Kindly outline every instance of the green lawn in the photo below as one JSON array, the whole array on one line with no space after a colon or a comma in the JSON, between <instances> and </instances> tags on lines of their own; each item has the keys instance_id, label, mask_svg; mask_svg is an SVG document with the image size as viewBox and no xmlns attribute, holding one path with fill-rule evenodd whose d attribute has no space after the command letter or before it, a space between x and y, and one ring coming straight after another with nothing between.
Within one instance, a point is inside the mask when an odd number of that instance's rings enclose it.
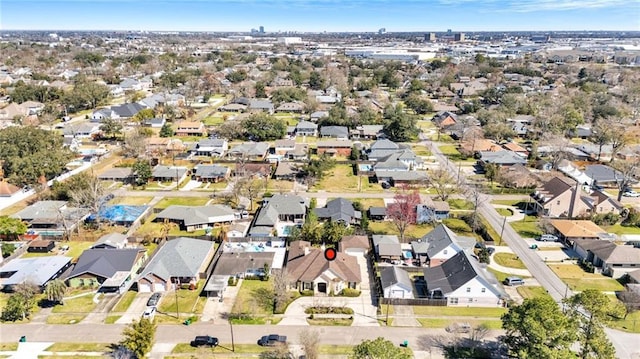
<instances>
[{"instance_id":1,"label":"green lawn","mask_svg":"<svg viewBox=\"0 0 640 359\"><path fill-rule=\"evenodd\" d=\"M156 215L151 215L146 221L135 233L137 235L143 237L148 236L155 237L159 237L163 233L164 227L164 223L160 223L152 222ZM180 229L176 224L171 224L170 229L168 234L171 236L184 236L188 237L205 235L206 233L205 229L200 229L192 232L188 232Z\"/></svg>"},{"instance_id":2,"label":"green lawn","mask_svg":"<svg viewBox=\"0 0 640 359\"><path fill-rule=\"evenodd\" d=\"M439 146L440 151L445 155L450 156L459 156L460 154L460 152L458 150L457 145L441 145L443 146Z\"/></svg>"},{"instance_id":3,"label":"green lawn","mask_svg":"<svg viewBox=\"0 0 640 359\"><path fill-rule=\"evenodd\" d=\"M539 222L536 216L526 216L524 221L518 221L509 223L516 232L521 236L525 238L535 238L544 233L539 227Z\"/></svg>"},{"instance_id":4,"label":"green lawn","mask_svg":"<svg viewBox=\"0 0 640 359\"><path fill-rule=\"evenodd\" d=\"M506 309L497 307L493 308L479 307L450 307L428 306L413 306L413 311L415 315L449 316L459 316L482 317L499 317L507 311Z\"/></svg>"},{"instance_id":5,"label":"green lawn","mask_svg":"<svg viewBox=\"0 0 640 359\"><path fill-rule=\"evenodd\" d=\"M70 241L66 242L59 242L58 245L69 245L69 250L64 253L63 256L71 257L75 260L87 249L95 243L91 241ZM24 258L41 257L54 255L51 253L41 253L27 252L21 257Z\"/></svg>"},{"instance_id":6,"label":"green lawn","mask_svg":"<svg viewBox=\"0 0 640 359\"><path fill-rule=\"evenodd\" d=\"M135 298L138 293L138 292L130 290L123 294L120 299L116 305L112 310L112 312L116 313L121 312L125 312L129 307Z\"/></svg>"},{"instance_id":7,"label":"green lawn","mask_svg":"<svg viewBox=\"0 0 640 359\"><path fill-rule=\"evenodd\" d=\"M199 280L196 290L182 289L177 290L177 308L181 316L185 315L190 316L196 314L201 314L204 308L206 298L199 296L205 283L205 280ZM175 318L176 312L176 291L172 291L163 296L158 307L158 311L169 315Z\"/></svg>"},{"instance_id":8,"label":"green lawn","mask_svg":"<svg viewBox=\"0 0 640 359\"><path fill-rule=\"evenodd\" d=\"M624 331L636 333L640 333L640 311L636 311L628 315L626 319L613 319L609 321L608 326L612 328L619 329Z\"/></svg>"},{"instance_id":9,"label":"green lawn","mask_svg":"<svg viewBox=\"0 0 640 359\"><path fill-rule=\"evenodd\" d=\"M320 345L319 348L319 354L324 355L349 355L353 353L353 346L347 345Z\"/></svg>"},{"instance_id":10,"label":"green lawn","mask_svg":"<svg viewBox=\"0 0 640 359\"><path fill-rule=\"evenodd\" d=\"M629 234L640 234L640 227L626 227L619 225L621 224L615 224L617 225L609 226L601 226L605 229L606 229L608 233L614 233L618 235Z\"/></svg>"},{"instance_id":11,"label":"green lawn","mask_svg":"<svg viewBox=\"0 0 640 359\"><path fill-rule=\"evenodd\" d=\"M93 293L71 299L64 299L64 305L57 305L53 307L52 312L55 313L65 313L70 314L85 313L89 313L95 309L96 305L93 301L94 294Z\"/></svg>"},{"instance_id":12,"label":"green lawn","mask_svg":"<svg viewBox=\"0 0 640 359\"><path fill-rule=\"evenodd\" d=\"M423 328L445 328L452 324L461 322L460 320L437 318L417 318L418 322L420 323ZM501 329L502 324L501 320L497 319L495 320L464 320L465 323L469 323L472 327L478 326L482 324L493 330Z\"/></svg>"},{"instance_id":13,"label":"green lawn","mask_svg":"<svg viewBox=\"0 0 640 359\"><path fill-rule=\"evenodd\" d=\"M353 323L353 319L345 318L318 318L314 319L307 319L308 324L310 325L323 326L349 326Z\"/></svg>"},{"instance_id":14,"label":"green lawn","mask_svg":"<svg viewBox=\"0 0 640 359\"><path fill-rule=\"evenodd\" d=\"M114 324L117 320L121 318L121 316L119 315L108 315L105 319L104 323L107 324Z\"/></svg>"},{"instance_id":15,"label":"green lawn","mask_svg":"<svg viewBox=\"0 0 640 359\"><path fill-rule=\"evenodd\" d=\"M48 348L44 351L57 352L106 352L110 351L110 344L100 343L55 343Z\"/></svg>"},{"instance_id":16,"label":"green lawn","mask_svg":"<svg viewBox=\"0 0 640 359\"><path fill-rule=\"evenodd\" d=\"M510 253L496 253L493 258L495 262L499 265L506 267L520 269L526 269L526 267L523 263L518 257L517 255Z\"/></svg>"},{"instance_id":17,"label":"green lawn","mask_svg":"<svg viewBox=\"0 0 640 359\"><path fill-rule=\"evenodd\" d=\"M464 233L465 235L472 236L474 235L472 230L470 226L464 220L456 218L447 218L442 221L442 223L446 225L448 227L453 231L457 233Z\"/></svg>"},{"instance_id":18,"label":"green lawn","mask_svg":"<svg viewBox=\"0 0 640 359\"><path fill-rule=\"evenodd\" d=\"M501 282L502 282L508 277L513 276L513 275L495 270L495 269L488 267L487 270L492 273L493 273L497 280Z\"/></svg>"},{"instance_id":19,"label":"green lawn","mask_svg":"<svg viewBox=\"0 0 640 359\"><path fill-rule=\"evenodd\" d=\"M369 224L369 229L371 233L378 234L385 234L398 235L399 233L393 222L386 221L380 222L375 222L371 221ZM405 232L405 242L408 242L409 239L415 239L420 238L432 230L433 230L433 226L426 224L422 224L418 225L409 225Z\"/></svg>"},{"instance_id":20,"label":"green lawn","mask_svg":"<svg viewBox=\"0 0 640 359\"><path fill-rule=\"evenodd\" d=\"M164 198L160 201L158 203L154 208L160 208L164 209L172 205L195 206L202 206L206 204L209 199L204 197L172 197L170 198Z\"/></svg>"},{"instance_id":21,"label":"green lawn","mask_svg":"<svg viewBox=\"0 0 640 359\"><path fill-rule=\"evenodd\" d=\"M509 217L513 215L513 211L511 209L507 208L496 208L497 213L504 217Z\"/></svg>"},{"instance_id":22,"label":"green lawn","mask_svg":"<svg viewBox=\"0 0 640 359\"><path fill-rule=\"evenodd\" d=\"M53 313L48 316L46 322L48 324L77 324L83 320L86 316L86 314L68 314L64 313L60 314Z\"/></svg>"},{"instance_id":23,"label":"green lawn","mask_svg":"<svg viewBox=\"0 0 640 359\"><path fill-rule=\"evenodd\" d=\"M450 206L451 209L456 210L473 210L474 206L475 205L471 202L464 199L458 199L451 198L447 200L447 202Z\"/></svg>"},{"instance_id":24,"label":"green lawn","mask_svg":"<svg viewBox=\"0 0 640 359\"><path fill-rule=\"evenodd\" d=\"M139 196L132 196L128 197L116 197L109 202L110 205L146 205L153 200L153 197L149 196L137 197Z\"/></svg>"},{"instance_id":25,"label":"green lawn","mask_svg":"<svg viewBox=\"0 0 640 359\"><path fill-rule=\"evenodd\" d=\"M17 342L13 342L11 343L0 343L0 351L16 351L18 347L18 343Z\"/></svg>"},{"instance_id":26,"label":"green lawn","mask_svg":"<svg viewBox=\"0 0 640 359\"><path fill-rule=\"evenodd\" d=\"M369 183L368 178L364 176L358 176L354 175L352 166L348 164L339 164L329 171L323 179L313 186L313 189L318 190L323 190L329 192L380 192L380 185L373 183Z\"/></svg>"},{"instance_id":27,"label":"green lawn","mask_svg":"<svg viewBox=\"0 0 640 359\"><path fill-rule=\"evenodd\" d=\"M586 289L596 289L602 291L620 291L625 289L617 280L595 273L588 273L583 270L578 265L570 264L556 264L548 266L574 291L582 291Z\"/></svg>"},{"instance_id":28,"label":"green lawn","mask_svg":"<svg viewBox=\"0 0 640 359\"><path fill-rule=\"evenodd\" d=\"M418 156L431 156L432 154L429 148L423 145L417 144L412 144L411 146L411 150Z\"/></svg>"},{"instance_id":29,"label":"green lawn","mask_svg":"<svg viewBox=\"0 0 640 359\"><path fill-rule=\"evenodd\" d=\"M518 286L517 288L517 292L524 298L531 298L545 296L549 296L548 292L543 287L539 286Z\"/></svg>"},{"instance_id":30,"label":"green lawn","mask_svg":"<svg viewBox=\"0 0 640 359\"><path fill-rule=\"evenodd\" d=\"M264 347L262 347L256 344L239 344L235 343L235 354L259 354L263 352L269 350ZM178 343L173 349L171 353L173 354L192 353L196 353L203 349L193 347L188 343ZM231 354L231 350L232 346L231 343L221 343L215 348L212 349L206 348L218 354L225 354L223 353Z\"/></svg>"},{"instance_id":31,"label":"green lawn","mask_svg":"<svg viewBox=\"0 0 640 359\"><path fill-rule=\"evenodd\" d=\"M380 198L361 198L359 199L349 199L353 202L359 202L362 206L363 210L365 211L371 207L385 207L384 199Z\"/></svg>"},{"instance_id":32,"label":"green lawn","mask_svg":"<svg viewBox=\"0 0 640 359\"><path fill-rule=\"evenodd\" d=\"M203 119L202 121L205 125L206 126L215 126L224 123L224 117L222 116L216 116L217 114L213 116L209 116Z\"/></svg>"},{"instance_id":33,"label":"green lawn","mask_svg":"<svg viewBox=\"0 0 640 359\"><path fill-rule=\"evenodd\" d=\"M250 316L271 316L273 313L273 304L261 299L268 297L267 294L273 290L272 278L268 281L254 280L243 280L231 313L238 314L244 314Z\"/></svg>"}]
</instances>

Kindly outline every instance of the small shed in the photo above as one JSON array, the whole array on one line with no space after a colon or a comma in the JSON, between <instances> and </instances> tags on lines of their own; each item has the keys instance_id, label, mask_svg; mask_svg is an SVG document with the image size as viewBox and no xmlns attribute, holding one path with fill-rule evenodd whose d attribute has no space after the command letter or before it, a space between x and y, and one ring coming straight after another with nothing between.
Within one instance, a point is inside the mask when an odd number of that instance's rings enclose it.
<instances>
[{"instance_id":1,"label":"small shed","mask_svg":"<svg viewBox=\"0 0 640 359\"><path fill-rule=\"evenodd\" d=\"M28 247L27 250L28 252L39 253L47 253L51 251L52 251L55 246L55 242L52 240L35 240L31 242L30 242Z\"/></svg>"}]
</instances>

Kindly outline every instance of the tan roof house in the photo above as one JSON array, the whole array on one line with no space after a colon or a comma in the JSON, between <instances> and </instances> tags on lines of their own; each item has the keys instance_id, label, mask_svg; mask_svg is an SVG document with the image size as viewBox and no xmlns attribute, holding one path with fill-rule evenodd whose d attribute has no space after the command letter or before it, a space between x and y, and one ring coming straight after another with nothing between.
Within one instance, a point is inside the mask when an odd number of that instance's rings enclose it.
<instances>
[{"instance_id":1,"label":"tan roof house","mask_svg":"<svg viewBox=\"0 0 640 359\"><path fill-rule=\"evenodd\" d=\"M564 241L573 243L575 240L582 239L599 239L608 236L606 231L591 221L589 220L552 220L551 224Z\"/></svg>"}]
</instances>

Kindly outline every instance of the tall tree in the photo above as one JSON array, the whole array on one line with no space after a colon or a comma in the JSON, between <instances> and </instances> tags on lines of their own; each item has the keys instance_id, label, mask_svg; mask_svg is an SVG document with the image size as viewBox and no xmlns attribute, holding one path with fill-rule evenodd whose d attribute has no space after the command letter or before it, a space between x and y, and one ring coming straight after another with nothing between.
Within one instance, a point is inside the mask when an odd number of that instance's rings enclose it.
<instances>
[{"instance_id":1,"label":"tall tree","mask_svg":"<svg viewBox=\"0 0 640 359\"><path fill-rule=\"evenodd\" d=\"M136 177L135 181L138 186L142 186L146 185L149 180L152 176L152 170L149 161L142 159L138 159L134 164L132 168L133 172Z\"/></svg>"},{"instance_id":2,"label":"tall tree","mask_svg":"<svg viewBox=\"0 0 640 359\"><path fill-rule=\"evenodd\" d=\"M634 183L637 172L640 168L640 159L635 159L633 160L621 161L617 161L611 164L614 169L614 176L618 190L617 200L620 201L625 189L629 187L633 183Z\"/></svg>"},{"instance_id":3,"label":"tall tree","mask_svg":"<svg viewBox=\"0 0 640 359\"><path fill-rule=\"evenodd\" d=\"M27 225L21 219L17 218L13 218L6 216L0 216L0 237L6 240L17 240L19 236L25 234L27 231Z\"/></svg>"},{"instance_id":4,"label":"tall tree","mask_svg":"<svg viewBox=\"0 0 640 359\"><path fill-rule=\"evenodd\" d=\"M45 287L44 293L49 301L53 302L62 303L65 294L67 290L67 286L63 280L58 278L48 282Z\"/></svg>"},{"instance_id":5,"label":"tall tree","mask_svg":"<svg viewBox=\"0 0 640 359\"><path fill-rule=\"evenodd\" d=\"M405 113L403 108L400 104L395 106L389 106L385 109L384 118L385 123L383 129L383 131L392 141L403 142L411 141L417 137L419 131L416 126L417 120L415 116Z\"/></svg>"},{"instance_id":6,"label":"tall tree","mask_svg":"<svg viewBox=\"0 0 640 359\"><path fill-rule=\"evenodd\" d=\"M628 315L640 309L640 294L626 287L625 290L621 292L617 293L618 298L622 303L624 305L625 309L624 319L626 319Z\"/></svg>"},{"instance_id":7,"label":"tall tree","mask_svg":"<svg viewBox=\"0 0 640 359\"><path fill-rule=\"evenodd\" d=\"M601 157L602 149L605 145L610 143L612 139L612 129L608 121L602 119L597 121L593 128L591 139L598 147L597 161L599 161Z\"/></svg>"},{"instance_id":8,"label":"tall tree","mask_svg":"<svg viewBox=\"0 0 640 359\"><path fill-rule=\"evenodd\" d=\"M108 138L113 139L122 135L123 125L119 120L108 117L108 118L103 119L99 129L103 132L104 136Z\"/></svg>"},{"instance_id":9,"label":"tall tree","mask_svg":"<svg viewBox=\"0 0 640 359\"><path fill-rule=\"evenodd\" d=\"M439 168L434 170L430 173L428 182L434 189L442 201L446 201L452 193L453 194L456 190L455 179L445 168Z\"/></svg>"},{"instance_id":10,"label":"tall tree","mask_svg":"<svg viewBox=\"0 0 640 359\"><path fill-rule=\"evenodd\" d=\"M170 123L166 122L162 127L159 132L159 136L163 138L172 137L174 133L174 132Z\"/></svg>"},{"instance_id":11,"label":"tall tree","mask_svg":"<svg viewBox=\"0 0 640 359\"><path fill-rule=\"evenodd\" d=\"M519 358L552 359L576 358L570 347L576 339L576 323L564 314L552 298L546 297L526 298L522 304L510 307L509 311L502 316L502 326L506 333L503 340L511 355Z\"/></svg>"},{"instance_id":12,"label":"tall tree","mask_svg":"<svg viewBox=\"0 0 640 359\"><path fill-rule=\"evenodd\" d=\"M609 359L615 358L615 350L612 344L608 340L603 328L610 314L618 308L613 308L613 303L606 294L598 290L592 289L587 289L567 299L566 302L569 308L569 314L578 324L578 337L580 345L580 357L584 359L594 359L598 358Z\"/></svg>"},{"instance_id":13,"label":"tall tree","mask_svg":"<svg viewBox=\"0 0 640 359\"><path fill-rule=\"evenodd\" d=\"M284 137L286 133L286 123L282 120L266 114L264 113L250 115L250 116L242 121L242 126L244 129L246 137L250 140L255 141L267 141L280 139Z\"/></svg>"},{"instance_id":14,"label":"tall tree","mask_svg":"<svg viewBox=\"0 0 640 359\"><path fill-rule=\"evenodd\" d=\"M402 348L397 347L394 343L382 337L379 337L373 340L365 340L353 348L353 352L350 359L411 359L412 355L407 351Z\"/></svg>"},{"instance_id":15,"label":"tall tree","mask_svg":"<svg viewBox=\"0 0 640 359\"><path fill-rule=\"evenodd\" d=\"M137 358L144 358L151 350L155 339L156 325L148 319L143 318L139 322L134 320L129 326L124 329L123 334L124 338L120 343L120 345L130 350L135 354Z\"/></svg>"},{"instance_id":16,"label":"tall tree","mask_svg":"<svg viewBox=\"0 0 640 359\"><path fill-rule=\"evenodd\" d=\"M79 208L87 208L95 217L95 222L99 225L101 222L101 210L104 205L104 197L106 193L106 190L102 183L95 175L92 174L87 177L86 185L82 187L78 188L71 192L72 203Z\"/></svg>"},{"instance_id":17,"label":"tall tree","mask_svg":"<svg viewBox=\"0 0 640 359\"><path fill-rule=\"evenodd\" d=\"M309 329L308 328L301 331L299 335L299 343L303 346L305 354L306 359L319 359L319 350L320 334L318 331Z\"/></svg>"},{"instance_id":18,"label":"tall tree","mask_svg":"<svg viewBox=\"0 0 640 359\"><path fill-rule=\"evenodd\" d=\"M394 195L394 202L387 206L387 215L392 221L399 233L401 242L403 242L405 233L410 224L416 224L417 206L420 202L420 194L416 191L409 191L405 188L403 188Z\"/></svg>"}]
</instances>

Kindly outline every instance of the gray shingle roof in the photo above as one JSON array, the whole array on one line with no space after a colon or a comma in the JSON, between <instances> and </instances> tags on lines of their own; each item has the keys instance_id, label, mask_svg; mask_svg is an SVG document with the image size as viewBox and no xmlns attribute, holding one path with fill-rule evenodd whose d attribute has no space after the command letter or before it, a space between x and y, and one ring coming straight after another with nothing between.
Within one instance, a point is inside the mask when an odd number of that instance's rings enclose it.
<instances>
[{"instance_id":1,"label":"gray shingle roof","mask_svg":"<svg viewBox=\"0 0 640 359\"><path fill-rule=\"evenodd\" d=\"M162 178L180 178L185 175L188 169L186 167L170 166L158 165L153 168L152 175L153 177Z\"/></svg>"},{"instance_id":2,"label":"gray shingle roof","mask_svg":"<svg viewBox=\"0 0 640 359\"><path fill-rule=\"evenodd\" d=\"M198 165L194 173L199 177L206 178L214 178L223 177L227 175L230 171L229 167L224 166L220 165Z\"/></svg>"},{"instance_id":3,"label":"gray shingle roof","mask_svg":"<svg viewBox=\"0 0 640 359\"><path fill-rule=\"evenodd\" d=\"M130 271L135 263L138 256L141 251L146 251L143 249L94 249L86 249L79 258L69 277L72 278L88 273L92 274L98 277L109 278L113 276L116 272L123 271Z\"/></svg>"},{"instance_id":4,"label":"gray shingle roof","mask_svg":"<svg viewBox=\"0 0 640 359\"><path fill-rule=\"evenodd\" d=\"M584 173L591 178L597 182L600 183L612 182L621 181L623 177L622 173L619 172L608 166L604 165L590 165L585 167Z\"/></svg>"},{"instance_id":5,"label":"gray shingle roof","mask_svg":"<svg viewBox=\"0 0 640 359\"><path fill-rule=\"evenodd\" d=\"M226 222L234 220L234 212L230 207L222 205L194 206L171 205L156 215L156 219L168 219L182 221L186 227L187 226L220 222Z\"/></svg>"},{"instance_id":6,"label":"gray shingle roof","mask_svg":"<svg viewBox=\"0 0 640 359\"><path fill-rule=\"evenodd\" d=\"M316 208L315 212L319 218L326 219L333 221L341 221L345 223L350 223L354 219L361 219L361 211L355 211L352 202L343 198L338 198L328 202L324 208Z\"/></svg>"},{"instance_id":7,"label":"gray shingle roof","mask_svg":"<svg viewBox=\"0 0 640 359\"><path fill-rule=\"evenodd\" d=\"M120 117L125 118L129 118L134 116L135 115L145 107L140 104L136 103L126 103L124 104L110 107L112 108L110 109Z\"/></svg>"},{"instance_id":8,"label":"gray shingle roof","mask_svg":"<svg viewBox=\"0 0 640 359\"><path fill-rule=\"evenodd\" d=\"M183 237L168 241L165 245L160 248L158 252L144 269L140 276L141 278L151 274L168 281L173 277L193 277L197 275L199 270L203 263L209 256L210 251L214 249L214 242Z\"/></svg>"},{"instance_id":9,"label":"gray shingle roof","mask_svg":"<svg viewBox=\"0 0 640 359\"><path fill-rule=\"evenodd\" d=\"M499 290L494 286L498 283L495 277L491 278L488 273L480 268L476 259L470 257L466 252L462 251L439 266L424 269L424 274L427 285L429 291L440 289L443 293L446 296L458 289L476 277L480 276L486 284L486 287L498 294Z\"/></svg>"},{"instance_id":10,"label":"gray shingle roof","mask_svg":"<svg viewBox=\"0 0 640 359\"><path fill-rule=\"evenodd\" d=\"M381 272L380 277L382 288L386 288L394 285L398 285L407 290L411 291L413 287L412 282L407 272L401 268L396 266L385 267Z\"/></svg>"},{"instance_id":11,"label":"gray shingle roof","mask_svg":"<svg viewBox=\"0 0 640 359\"><path fill-rule=\"evenodd\" d=\"M112 247L122 246L127 243L128 239L127 235L119 233L110 233L100 237L92 246L92 248L99 246L104 245Z\"/></svg>"},{"instance_id":12,"label":"gray shingle roof","mask_svg":"<svg viewBox=\"0 0 640 359\"><path fill-rule=\"evenodd\" d=\"M453 244L457 245L457 238L456 234L452 231L444 224L440 224L420 239L423 240L422 241L429 244L427 252L427 255L431 256L435 255L444 249Z\"/></svg>"},{"instance_id":13,"label":"gray shingle roof","mask_svg":"<svg viewBox=\"0 0 640 359\"><path fill-rule=\"evenodd\" d=\"M348 128L344 126L324 126L320 128L320 130L321 136L340 137L348 138L349 134Z\"/></svg>"}]
</instances>

